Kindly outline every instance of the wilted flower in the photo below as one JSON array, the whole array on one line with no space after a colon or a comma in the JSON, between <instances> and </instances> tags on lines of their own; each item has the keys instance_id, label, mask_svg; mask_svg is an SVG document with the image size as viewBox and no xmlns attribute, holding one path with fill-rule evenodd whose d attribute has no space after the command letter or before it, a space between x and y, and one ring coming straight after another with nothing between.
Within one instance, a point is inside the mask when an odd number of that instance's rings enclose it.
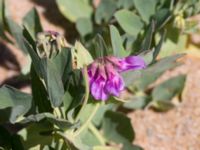
<instances>
[{"instance_id":1,"label":"wilted flower","mask_svg":"<svg viewBox=\"0 0 200 150\"><path fill-rule=\"evenodd\" d=\"M68 47L69 45L65 39L64 36L60 35L58 32L52 31L43 31L45 32L41 32L37 34L37 46L36 44L37 48L37 52L38 54L41 58L46 57L50 58L56 55L61 51L62 47Z\"/></svg>"},{"instance_id":2,"label":"wilted flower","mask_svg":"<svg viewBox=\"0 0 200 150\"><path fill-rule=\"evenodd\" d=\"M118 96L119 96L120 93L124 88L125 87L123 79L120 74L120 73L125 71L132 70L142 69L146 67L144 60L139 56L130 56L123 58L119 58L112 56L105 56L107 57L99 58L92 63L88 68L88 72L90 85L90 89L91 93L95 99L99 100L103 100L103 101L108 99L109 95Z\"/></svg>"}]
</instances>

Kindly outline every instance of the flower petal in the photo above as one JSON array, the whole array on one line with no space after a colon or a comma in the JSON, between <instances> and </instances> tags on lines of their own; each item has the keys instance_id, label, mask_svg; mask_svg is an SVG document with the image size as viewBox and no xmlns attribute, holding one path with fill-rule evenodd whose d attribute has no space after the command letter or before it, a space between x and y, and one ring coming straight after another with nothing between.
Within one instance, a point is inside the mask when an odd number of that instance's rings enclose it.
<instances>
[{"instance_id":1,"label":"flower petal","mask_svg":"<svg viewBox=\"0 0 200 150\"><path fill-rule=\"evenodd\" d=\"M130 70L133 70L144 69L146 66L145 62L142 57L138 56L127 56L129 57L122 58L120 61L121 64L119 68L118 67L119 71L120 72L126 71Z\"/></svg>"},{"instance_id":2,"label":"flower petal","mask_svg":"<svg viewBox=\"0 0 200 150\"><path fill-rule=\"evenodd\" d=\"M88 68L88 74L90 78L94 78L97 72L98 68L98 66L96 62L93 62Z\"/></svg>"},{"instance_id":3,"label":"flower petal","mask_svg":"<svg viewBox=\"0 0 200 150\"><path fill-rule=\"evenodd\" d=\"M107 81L106 87L106 91L110 94L114 95L115 96L119 96L120 92L124 89L124 84L123 80L120 76L116 76L111 79Z\"/></svg>"},{"instance_id":4,"label":"flower petal","mask_svg":"<svg viewBox=\"0 0 200 150\"><path fill-rule=\"evenodd\" d=\"M90 87L91 93L96 100L102 100L104 101L108 99L109 95L105 90L106 80L100 76L93 82L92 82Z\"/></svg>"},{"instance_id":5,"label":"flower petal","mask_svg":"<svg viewBox=\"0 0 200 150\"><path fill-rule=\"evenodd\" d=\"M108 75L108 77L105 88L108 93L113 95L115 96L119 96L121 90L122 91L124 88L124 83L122 78L119 73L115 70L111 64L107 64L106 66L106 70Z\"/></svg>"}]
</instances>

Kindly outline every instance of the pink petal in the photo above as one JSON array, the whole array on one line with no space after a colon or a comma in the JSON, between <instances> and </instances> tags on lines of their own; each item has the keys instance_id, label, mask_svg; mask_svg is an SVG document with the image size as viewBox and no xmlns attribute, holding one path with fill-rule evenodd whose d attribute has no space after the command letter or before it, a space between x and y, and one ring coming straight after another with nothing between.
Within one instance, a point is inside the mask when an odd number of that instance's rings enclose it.
<instances>
[{"instance_id":1,"label":"pink petal","mask_svg":"<svg viewBox=\"0 0 200 150\"><path fill-rule=\"evenodd\" d=\"M119 74L113 67L111 64L107 64L106 67L107 72L108 76L107 83L106 82L106 87L105 87L107 92L115 96L119 96L120 90L121 92L124 88L124 83L122 78Z\"/></svg>"},{"instance_id":2,"label":"pink petal","mask_svg":"<svg viewBox=\"0 0 200 150\"><path fill-rule=\"evenodd\" d=\"M144 69L146 66L145 62L142 57L138 56L127 56L129 57L122 58L120 61L121 64L119 70L121 72L125 71L132 70Z\"/></svg>"},{"instance_id":3,"label":"pink petal","mask_svg":"<svg viewBox=\"0 0 200 150\"><path fill-rule=\"evenodd\" d=\"M91 93L96 100L103 100L103 101L107 100L109 96L107 92L104 90L106 82L106 80L105 80L101 77L100 77L92 83L91 84L90 88L91 92Z\"/></svg>"}]
</instances>

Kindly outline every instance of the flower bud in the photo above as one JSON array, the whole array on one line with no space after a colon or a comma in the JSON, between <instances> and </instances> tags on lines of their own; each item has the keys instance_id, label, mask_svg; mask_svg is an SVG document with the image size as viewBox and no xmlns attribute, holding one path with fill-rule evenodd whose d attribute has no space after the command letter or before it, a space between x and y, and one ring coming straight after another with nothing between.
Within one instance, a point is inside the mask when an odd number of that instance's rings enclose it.
<instances>
[{"instance_id":1,"label":"flower bud","mask_svg":"<svg viewBox=\"0 0 200 150\"><path fill-rule=\"evenodd\" d=\"M185 20L182 13L181 13L177 15L176 14L174 21L174 26L179 29L183 30L185 27Z\"/></svg>"}]
</instances>

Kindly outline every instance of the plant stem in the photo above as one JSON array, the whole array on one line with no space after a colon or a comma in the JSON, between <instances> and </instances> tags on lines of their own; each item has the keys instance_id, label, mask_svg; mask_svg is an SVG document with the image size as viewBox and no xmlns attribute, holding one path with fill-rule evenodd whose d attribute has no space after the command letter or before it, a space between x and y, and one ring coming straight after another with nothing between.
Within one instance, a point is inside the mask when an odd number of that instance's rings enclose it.
<instances>
[{"instance_id":1,"label":"plant stem","mask_svg":"<svg viewBox=\"0 0 200 150\"><path fill-rule=\"evenodd\" d=\"M105 139L98 130L92 123L88 123L90 124L88 126L91 131L97 138L101 144L102 145L106 145L106 140Z\"/></svg>"},{"instance_id":2,"label":"plant stem","mask_svg":"<svg viewBox=\"0 0 200 150\"><path fill-rule=\"evenodd\" d=\"M81 113L82 113L83 110L85 105L87 104L89 97L89 80L88 75L87 68L85 65L83 69L84 77L85 84L86 86L85 91L85 95L82 106L76 118L75 117L75 122L78 121L79 118Z\"/></svg>"},{"instance_id":3,"label":"plant stem","mask_svg":"<svg viewBox=\"0 0 200 150\"><path fill-rule=\"evenodd\" d=\"M62 137L67 144L67 140L68 140L64 133L60 132L58 132L54 133Z\"/></svg>"},{"instance_id":4,"label":"plant stem","mask_svg":"<svg viewBox=\"0 0 200 150\"><path fill-rule=\"evenodd\" d=\"M87 119L85 123L83 123L81 127L74 133L74 136L76 136L80 134L84 129L88 127L88 125L96 113L100 105L100 103L97 103L94 109L88 119Z\"/></svg>"}]
</instances>

